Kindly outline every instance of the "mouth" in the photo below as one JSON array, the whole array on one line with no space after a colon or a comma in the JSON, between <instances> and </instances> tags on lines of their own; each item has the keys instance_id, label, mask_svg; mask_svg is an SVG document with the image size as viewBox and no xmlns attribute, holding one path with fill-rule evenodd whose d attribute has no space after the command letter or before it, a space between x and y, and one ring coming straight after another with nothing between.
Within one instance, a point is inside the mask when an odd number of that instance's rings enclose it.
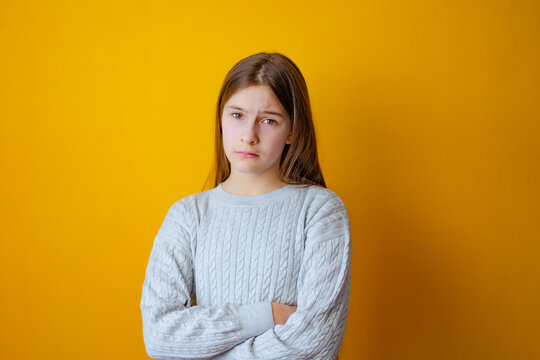
<instances>
[{"instance_id":1,"label":"mouth","mask_svg":"<svg viewBox=\"0 0 540 360\"><path fill-rule=\"evenodd\" d=\"M248 158L252 158L257 157L260 155L251 152L239 151L237 151L238 154L243 157Z\"/></svg>"}]
</instances>

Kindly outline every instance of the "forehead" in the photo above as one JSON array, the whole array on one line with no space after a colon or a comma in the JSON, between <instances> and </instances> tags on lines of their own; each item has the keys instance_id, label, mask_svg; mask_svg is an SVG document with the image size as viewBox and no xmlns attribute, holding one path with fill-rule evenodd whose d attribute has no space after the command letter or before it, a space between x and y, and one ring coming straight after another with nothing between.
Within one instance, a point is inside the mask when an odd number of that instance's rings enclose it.
<instances>
[{"instance_id":1,"label":"forehead","mask_svg":"<svg viewBox=\"0 0 540 360\"><path fill-rule=\"evenodd\" d=\"M241 89L235 92L226 103L225 106L230 106L234 105L250 109L261 109L268 110L266 109L282 110L283 108L277 97L271 88L267 85L253 85Z\"/></svg>"}]
</instances>

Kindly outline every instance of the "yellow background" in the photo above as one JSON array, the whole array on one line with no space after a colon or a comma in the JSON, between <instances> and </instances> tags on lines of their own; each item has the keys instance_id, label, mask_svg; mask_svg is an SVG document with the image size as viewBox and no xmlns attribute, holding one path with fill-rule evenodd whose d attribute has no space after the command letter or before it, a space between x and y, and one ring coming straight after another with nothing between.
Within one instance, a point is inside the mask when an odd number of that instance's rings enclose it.
<instances>
[{"instance_id":1,"label":"yellow background","mask_svg":"<svg viewBox=\"0 0 540 360\"><path fill-rule=\"evenodd\" d=\"M148 257L156 234L171 203L201 190L212 161L214 111L219 88L228 70L240 59L260 51L284 53L296 62L306 78L311 97L323 170L329 187L342 197L350 213L353 239L353 287L346 333L340 355L342 359L397 360L440 359L540 359L540 193L539 59L540 6L538 1L273 1L182 2L177 1L5 1L0 2L1 290L0 358L9 359L145 359L139 303Z\"/></svg>"}]
</instances>

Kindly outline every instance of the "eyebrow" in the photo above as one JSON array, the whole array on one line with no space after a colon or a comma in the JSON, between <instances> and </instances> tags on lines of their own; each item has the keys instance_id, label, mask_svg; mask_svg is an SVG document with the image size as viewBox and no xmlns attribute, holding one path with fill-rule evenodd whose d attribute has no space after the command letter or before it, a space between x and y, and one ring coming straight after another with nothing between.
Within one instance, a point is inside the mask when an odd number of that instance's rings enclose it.
<instances>
[{"instance_id":1,"label":"eyebrow","mask_svg":"<svg viewBox=\"0 0 540 360\"><path fill-rule=\"evenodd\" d=\"M282 113L268 110L261 112L265 114L275 115L283 117L285 116ZM228 105L227 107L238 110L242 111L247 112L247 111L238 106L232 105Z\"/></svg>"}]
</instances>

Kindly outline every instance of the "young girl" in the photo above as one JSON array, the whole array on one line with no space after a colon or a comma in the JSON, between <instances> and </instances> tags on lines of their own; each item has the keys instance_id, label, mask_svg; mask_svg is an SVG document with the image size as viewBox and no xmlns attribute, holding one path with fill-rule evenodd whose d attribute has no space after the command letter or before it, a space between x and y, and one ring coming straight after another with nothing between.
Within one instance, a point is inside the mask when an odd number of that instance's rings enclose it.
<instances>
[{"instance_id":1,"label":"young girl","mask_svg":"<svg viewBox=\"0 0 540 360\"><path fill-rule=\"evenodd\" d=\"M326 187L318 160L315 135L306 83L297 66L287 57L278 53L258 53L239 61L226 76L218 98L216 120L216 167L214 177L214 188L188 196L172 204L154 241L146 271L140 306L142 313L144 343L149 356L156 359L335 359L341 346L349 307L352 249L348 214L340 197Z\"/></svg>"}]
</instances>

